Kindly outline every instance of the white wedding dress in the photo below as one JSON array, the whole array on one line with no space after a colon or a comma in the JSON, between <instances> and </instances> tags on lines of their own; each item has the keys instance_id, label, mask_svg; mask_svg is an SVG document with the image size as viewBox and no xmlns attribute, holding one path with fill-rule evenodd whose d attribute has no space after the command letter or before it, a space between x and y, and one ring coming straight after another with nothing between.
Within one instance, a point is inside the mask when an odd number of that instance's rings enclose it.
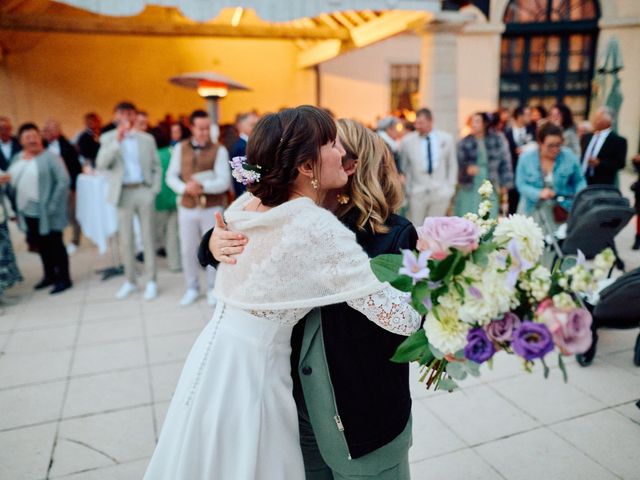
<instances>
[{"instance_id":1,"label":"white wedding dress","mask_svg":"<svg viewBox=\"0 0 640 480\"><path fill-rule=\"evenodd\" d=\"M230 229L244 232L250 241L235 266L220 265L216 282L217 306L212 319L197 339L187 359L166 417L158 443L145 475L144 480L303 480L305 476L299 440L296 406L293 399L290 369L290 339L293 325L314 307L346 302L383 328L407 336L419 328L420 318L406 302L404 294L378 281L370 270L368 258L355 241L355 235L347 229L329 212L317 206L308 198L295 199L266 212L247 212L242 209L252 197L245 193L225 213Z\"/></svg>"}]
</instances>

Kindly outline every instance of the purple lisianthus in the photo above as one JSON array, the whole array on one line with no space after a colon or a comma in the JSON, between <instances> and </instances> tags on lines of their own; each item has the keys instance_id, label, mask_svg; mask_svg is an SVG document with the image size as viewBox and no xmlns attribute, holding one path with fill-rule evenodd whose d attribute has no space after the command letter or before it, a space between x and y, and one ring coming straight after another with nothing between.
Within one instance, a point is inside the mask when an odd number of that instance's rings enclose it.
<instances>
[{"instance_id":1,"label":"purple lisianthus","mask_svg":"<svg viewBox=\"0 0 640 480\"><path fill-rule=\"evenodd\" d=\"M465 358L476 363L480 364L491 358L495 352L495 347L482 328L474 328L467 333L467 344L464 349Z\"/></svg>"},{"instance_id":2,"label":"purple lisianthus","mask_svg":"<svg viewBox=\"0 0 640 480\"><path fill-rule=\"evenodd\" d=\"M492 321L484 327L487 334L490 339L497 343L511 342L513 336L513 332L520 326L521 322L517 315L511 312L506 312L502 319Z\"/></svg>"},{"instance_id":3,"label":"purple lisianthus","mask_svg":"<svg viewBox=\"0 0 640 480\"><path fill-rule=\"evenodd\" d=\"M429 250L420 252L417 258L411 249L402 250L403 258L402 266L398 273L408 276L412 278L414 284L421 280L428 278L430 274L430 270L427 265L428 260L431 254Z\"/></svg>"},{"instance_id":4,"label":"purple lisianthus","mask_svg":"<svg viewBox=\"0 0 640 480\"><path fill-rule=\"evenodd\" d=\"M554 349L554 345L551 333L545 324L541 323L536 323L529 321L525 321L514 331L511 346L516 353L527 360L532 360L543 357Z\"/></svg>"}]
</instances>

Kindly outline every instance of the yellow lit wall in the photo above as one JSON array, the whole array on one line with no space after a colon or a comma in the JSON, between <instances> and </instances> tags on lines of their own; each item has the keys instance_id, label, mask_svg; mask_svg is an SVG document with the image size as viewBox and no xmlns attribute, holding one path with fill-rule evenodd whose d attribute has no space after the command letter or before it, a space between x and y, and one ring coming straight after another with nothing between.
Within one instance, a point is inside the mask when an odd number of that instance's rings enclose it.
<instances>
[{"instance_id":1,"label":"yellow lit wall","mask_svg":"<svg viewBox=\"0 0 640 480\"><path fill-rule=\"evenodd\" d=\"M206 107L195 91L173 86L167 82L170 76L191 71L213 70L228 76L252 88L252 92L231 92L221 103L221 119L223 123L232 122L237 112L256 108L261 112L276 110L282 107L315 102L315 72L295 69L296 51L293 42L276 40L221 39L59 34L39 34L23 33L27 41L20 43L33 46L5 55L0 62L0 114L9 115L15 124L30 120L41 122L50 117L60 120L68 136L82 127L82 114L95 109L108 122L113 107L119 100L128 99L149 112L153 123L169 112L174 114L189 113L192 109Z\"/></svg>"}]
</instances>

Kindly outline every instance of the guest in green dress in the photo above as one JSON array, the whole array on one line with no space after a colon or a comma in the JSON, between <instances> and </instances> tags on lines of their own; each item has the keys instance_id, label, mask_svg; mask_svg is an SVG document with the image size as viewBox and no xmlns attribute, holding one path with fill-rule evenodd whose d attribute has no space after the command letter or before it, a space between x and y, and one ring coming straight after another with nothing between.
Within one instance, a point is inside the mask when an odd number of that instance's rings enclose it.
<instances>
[{"instance_id":1,"label":"guest in green dress","mask_svg":"<svg viewBox=\"0 0 640 480\"><path fill-rule=\"evenodd\" d=\"M481 201L478 189L486 179L493 183L494 191L492 202L491 217L497 217L501 202L501 198L505 197L509 188L513 187L513 171L509 156L508 146L501 136L488 130L489 118L486 113L475 113L470 117L469 124L471 133L458 142L457 156L459 168L458 173L458 190L456 196L454 209L455 215L462 216L467 213L476 213Z\"/></svg>"}]
</instances>

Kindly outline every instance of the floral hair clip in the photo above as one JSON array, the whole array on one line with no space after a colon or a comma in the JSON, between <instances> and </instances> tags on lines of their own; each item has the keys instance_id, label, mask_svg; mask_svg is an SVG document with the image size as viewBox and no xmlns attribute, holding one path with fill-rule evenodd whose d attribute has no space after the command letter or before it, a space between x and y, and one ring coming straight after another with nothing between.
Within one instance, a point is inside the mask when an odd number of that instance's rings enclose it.
<instances>
[{"instance_id":1,"label":"floral hair clip","mask_svg":"<svg viewBox=\"0 0 640 480\"><path fill-rule=\"evenodd\" d=\"M235 180L244 185L248 185L259 182L261 177L261 165L249 165L245 156L239 156L234 158L229 162L232 169L232 175Z\"/></svg>"}]
</instances>

